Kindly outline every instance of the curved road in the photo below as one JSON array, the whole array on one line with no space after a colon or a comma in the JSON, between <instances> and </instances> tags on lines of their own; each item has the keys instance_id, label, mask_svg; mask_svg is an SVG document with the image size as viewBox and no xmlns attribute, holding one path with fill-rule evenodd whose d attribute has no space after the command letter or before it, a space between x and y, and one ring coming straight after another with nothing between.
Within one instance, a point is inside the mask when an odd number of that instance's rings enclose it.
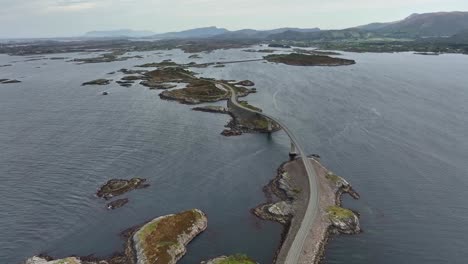
<instances>
[{"instance_id":1,"label":"curved road","mask_svg":"<svg viewBox=\"0 0 468 264\"><path fill-rule=\"evenodd\" d=\"M216 83L216 86L220 89L224 90L229 89L231 92L231 102L237 106L243 109L263 116L276 122L286 133L289 137L291 141L295 146L303 162L307 174L310 187L310 193L306 211L300 227L291 245L284 263L289 264L297 264L302 253L305 241L312 227L312 225L316 216L318 207L318 191L315 171L306 154L300 145L299 142L294 135L285 124L270 115L247 108L239 104L237 95L235 91L231 86L221 83Z\"/></svg>"}]
</instances>

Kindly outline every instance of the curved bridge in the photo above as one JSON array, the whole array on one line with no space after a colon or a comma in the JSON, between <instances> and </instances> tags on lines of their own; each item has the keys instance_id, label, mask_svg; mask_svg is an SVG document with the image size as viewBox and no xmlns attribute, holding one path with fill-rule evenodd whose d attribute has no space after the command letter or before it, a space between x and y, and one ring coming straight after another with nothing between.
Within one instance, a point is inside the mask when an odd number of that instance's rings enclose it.
<instances>
[{"instance_id":1,"label":"curved bridge","mask_svg":"<svg viewBox=\"0 0 468 264\"><path fill-rule=\"evenodd\" d=\"M217 83L216 86L220 89L225 90L229 90L231 95L230 101L238 107L250 112L255 113L275 122L286 132L291 141L291 149L290 154L291 156L300 155L306 171L310 188L310 193L306 211L300 227L289 250L284 263L289 264L297 264L302 253L305 241L310 231L317 213L318 205L318 190L316 182L316 173L306 154L300 145L299 142L294 135L285 124L270 115L247 108L239 104L237 95L235 91L231 86L221 83Z\"/></svg>"}]
</instances>

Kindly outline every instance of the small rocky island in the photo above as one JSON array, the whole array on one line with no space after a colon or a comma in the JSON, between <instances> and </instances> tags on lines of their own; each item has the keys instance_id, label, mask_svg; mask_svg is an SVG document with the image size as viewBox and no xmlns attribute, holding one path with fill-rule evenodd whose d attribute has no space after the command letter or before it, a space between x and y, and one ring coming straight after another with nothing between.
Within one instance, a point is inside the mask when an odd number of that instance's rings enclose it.
<instances>
[{"instance_id":1,"label":"small rocky island","mask_svg":"<svg viewBox=\"0 0 468 264\"><path fill-rule=\"evenodd\" d=\"M279 63L296 66L333 66L352 65L356 63L354 60L350 60L346 59L338 58L322 55L312 55L301 53L292 53L290 54L282 54L270 55L263 57L270 62Z\"/></svg>"},{"instance_id":2,"label":"small rocky island","mask_svg":"<svg viewBox=\"0 0 468 264\"><path fill-rule=\"evenodd\" d=\"M124 264L174 264L186 254L186 245L207 228L208 219L204 213L196 208L182 213L168 215L156 218L149 222L141 226L124 231L122 235L127 239L124 253L117 254L109 259L101 259L89 257L72 257L54 260L53 258L46 256L36 256L27 260L24 264Z\"/></svg>"},{"instance_id":3,"label":"small rocky island","mask_svg":"<svg viewBox=\"0 0 468 264\"><path fill-rule=\"evenodd\" d=\"M100 187L96 194L99 197L108 200L116 196L118 196L133 190L138 189L149 187L149 184L146 184L146 179L137 178L133 178L129 180L121 179L110 179L107 183Z\"/></svg>"}]
</instances>

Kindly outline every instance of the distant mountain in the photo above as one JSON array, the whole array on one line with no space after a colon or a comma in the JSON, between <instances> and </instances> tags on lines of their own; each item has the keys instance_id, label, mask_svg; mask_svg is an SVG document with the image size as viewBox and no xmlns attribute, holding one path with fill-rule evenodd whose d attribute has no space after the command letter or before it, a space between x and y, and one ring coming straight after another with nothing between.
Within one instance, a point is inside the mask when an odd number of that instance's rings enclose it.
<instances>
[{"instance_id":1,"label":"distant mountain","mask_svg":"<svg viewBox=\"0 0 468 264\"><path fill-rule=\"evenodd\" d=\"M152 35L151 38L158 39L171 39L192 38L206 38L211 37L229 32L227 29L214 27L206 27L202 28L199 28L193 29L177 32L172 32L160 34Z\"/></svg>"},{"instance_id":2,"label":"distant mountain","mask_svg":"<svg viewBox=\"0 0 468 264\"><path fill-rule=\"evenodd\" d=\"M216 36L216 38L231 39L264 39L273 34L279 34L287 31L300 32L316 32L321 30L318 28L303 29L299 28L278 28L280 29L266 30L262 30L246 29L234 31L231 31L221 35Z\"/></svg>"},{"instance_id":3,"label":"distant mountain","mask_svg":"<svg viewBox=\"0 0 468 264\"><path fill-rule=\"evenodd\" d=\"M137 31L129 29L119 29L121 30L101 31L95 31L87 32L84 36L84 37L91 38L106 38L125 37L143 37L147 36L154 35L154 32L148 31Z\"/></svg>"},{"instance_id":4,"label":"distant mountain","mask_svg":"<svg viewBox=\"0 0 468 264\"><path fill-rule=\"evenodd\" d=\"M269 35L268 38L270 40L291 40L300 41L304 40L313 41L329 41L340 40L363 39L370 38L375 36L375 34L371 32L363 30L357 29L350 29L346 30L325 30L313 32L306 32L288 31L281 33Z\"/></svg>"},{"instance_id":5,"label":"distant mountain","mask_svg":"<svg viewBox=\"0 0 468 264\"><path fill-rule=\"evenodd\" d=\"M435 13L414 14L400 21L388 23L374 23L358 27L356 29L366 30L392 37L448 37L468 29L468 12L439 12Z\"/></svg>"}]
</instances>

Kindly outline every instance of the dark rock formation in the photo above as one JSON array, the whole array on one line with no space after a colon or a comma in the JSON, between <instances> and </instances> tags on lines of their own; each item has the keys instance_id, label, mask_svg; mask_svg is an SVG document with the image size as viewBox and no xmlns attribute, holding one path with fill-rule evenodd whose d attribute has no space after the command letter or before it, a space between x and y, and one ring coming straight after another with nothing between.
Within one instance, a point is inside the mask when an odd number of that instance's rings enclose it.
<instances>
[{"instance_id":1,"label":"dark rock formation","mask_svg":"<svg viewBox=\"0 0 468 264\"><path fill-rule=\"evenodd\" d=\"M123 206L129 202L129 199L127 198L122 198L124 199L119 199L108 203L106 207L111 210L113 210L119 208Z\"/></svg>"},{"instance_id":2,"label":"dark rock formation","mask_svg":"<svg viewBox=\"0 0 468 264\"><path fill-rule=\"evenodd\" d=\"M96 80L95 80L83 83L82 86L91 85L106 85L110 84L111 80L105 79L98 79Z\"/></svg>"},{"instance_id":3,"label":"dark rock formation","mask_svg":"<svg viewBox=\"0 0 468 264\"><path fill-rule=\"evenodd\" d=\"M10 84L17 83L21 83L21 81L17 80L1 79L0 82L2 84Z\"/></svg>"},{"instance_id":4,"label":"dark rock formation","mask_svg":"<svg viewBox=\"0 0 468 264\"><path fill-rule=\"evenodd\" d=\"M145 184L146 179L137 178L133 178L129 180L119 179L114 179L110 180L105 184L97 191L96 195L107 200L111 199L113 197L118 196L135 189L139 189L144 188L149 186L149 184Z\"/></svg>"}]
</instances>

